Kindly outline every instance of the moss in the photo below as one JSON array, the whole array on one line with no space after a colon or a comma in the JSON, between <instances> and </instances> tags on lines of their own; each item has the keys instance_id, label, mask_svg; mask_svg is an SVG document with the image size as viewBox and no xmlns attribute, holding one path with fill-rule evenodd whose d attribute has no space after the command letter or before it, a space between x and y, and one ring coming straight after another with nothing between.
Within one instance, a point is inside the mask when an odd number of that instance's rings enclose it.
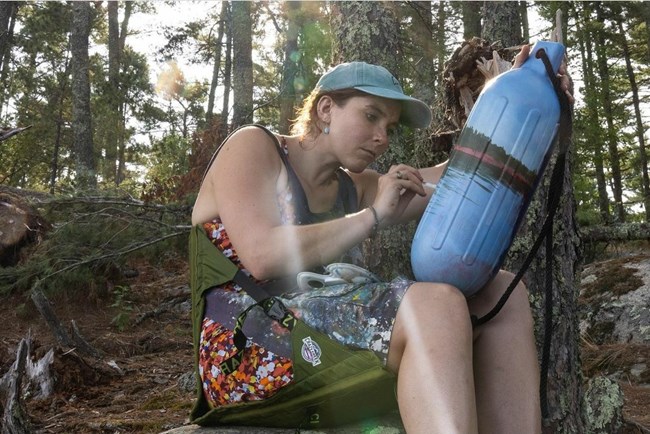
<instances>
[{"instance_id":1,"label":"moss","mask_svg":"<svg viewBox=\"0 0 650 434\"><path fill-rule=\"evenodd\" d=\"M623 394L619 385L606 377L600 376L589 380L583 400L583 413L585 424L585 431L591 434L610 433L618 432L617 430L621 427L622 423Z\"/></svg>"},{"instance_id":2,"label":"moss","mask_svg":"<svg viewBox=\"0 0 650 434\"><path fill-rule=\"evenodd\" d=\"M628 263L632 262L635 258L629 257L608 261L594 265L596 280L583 286L583 298L588 302L598 295L606 292L610 292L619 297L624 294L637 289L644 284L642 278L636 274L639 270L636 268L624 266Z\"/></svg>"},{"instance_id":3,"label":"moss","mask_svg":"<svg viewBox=\"0 0 650 434\"><path fill-rule=\"evenodd\" d=\"M167 393L157 395L150 398L144 402L141 408L143 410L159 410L163 409L170 410L177 410L190 409L192 404L186 400L178 397L175 393Z\"/></svg>"}]
</instances>

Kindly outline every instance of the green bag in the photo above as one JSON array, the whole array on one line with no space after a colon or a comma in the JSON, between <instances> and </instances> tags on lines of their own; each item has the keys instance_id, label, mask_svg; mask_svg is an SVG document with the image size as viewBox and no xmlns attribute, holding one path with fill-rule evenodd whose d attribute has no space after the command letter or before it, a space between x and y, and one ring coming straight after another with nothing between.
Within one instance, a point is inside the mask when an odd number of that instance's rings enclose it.
<instances>
[{"instance_id":1,"label":"green bag","mask_svg":"<svg viewBox=\"0 0 650 434\"><path fill-rule=\"evenodd\" d=\"M241 425L292 428L322 428L352 423L398 410L395 393L396 376L384 368L383 362L370 350L352 350L310 327L292 315L278 299L269 296L249 278L247 283L242 280L243 273L211 243L200 226L194 226L190 236L190 273L192 297L193 338L198 398L190 415L191 422L203 426L228 425ZM267 399L211 408L204 396L198 369L198 363L201 327L205 308L204 291L232 280L237 281L258 303L250 307L239 316L235 330L235 344L240 339L245 339L241 330L249 310L259 308L291 330L294 378L292 382ZM235 369L238 364L236 356L223 363L222 368Z\"/></svg>"}]
</instances>

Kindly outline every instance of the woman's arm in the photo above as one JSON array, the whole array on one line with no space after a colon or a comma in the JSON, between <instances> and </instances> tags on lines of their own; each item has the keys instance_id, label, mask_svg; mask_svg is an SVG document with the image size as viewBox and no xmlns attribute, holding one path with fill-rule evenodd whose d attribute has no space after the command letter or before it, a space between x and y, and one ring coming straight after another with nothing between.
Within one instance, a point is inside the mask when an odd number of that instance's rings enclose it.
<instances>
[{"instance_id":1,"label":"woman's arm","mask_svg":"<svg viewBox=\"0 0 650 434\"><path fill-rule=\"evenodd\" d=\"M283 224L275 195L286 187L287 181L286 171L271 138L258 127L243 128L231 137L221 150L203 182L196 207L212 201L215 213L210 218L219 216L228 232L231 241L245 267L258 279L264 279L280 277L333 261L369 235L375 223L372 212L367 210L325 223L301 226Z\"/></svg>"},{"instance_id":2,"label":"woman's arm","mask_svg":"<svg viewBox=\"0 0 650 434\"><path fill-rule=\"evenodd\" d=\"M357 185L360 201L360 207L364 208L372 205L377 209L381 219L381 228L394 224L405 223L412 220L420 218L424 211L434 190L424 186L423 182L437 184L447 165L447 161L435 166L420 169L416 169L410 166L402 164L392 167L386 174L382 175L372 170L367 170L359 174L350 173ZM383 194L378 199L378 193L384 193L391 188L398 189L399 194L395 196Z\"/></svg>"}]
</instances>

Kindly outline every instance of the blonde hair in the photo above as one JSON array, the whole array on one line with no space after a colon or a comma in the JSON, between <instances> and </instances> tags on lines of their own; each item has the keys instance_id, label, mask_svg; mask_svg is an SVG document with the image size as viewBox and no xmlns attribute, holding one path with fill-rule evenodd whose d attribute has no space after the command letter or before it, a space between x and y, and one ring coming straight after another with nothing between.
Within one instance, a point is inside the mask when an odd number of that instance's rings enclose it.
<instances>
[{"instance_id":1,"label":"blonde hair","mask_svg":"<svg viewBox=\"0 0 650 434\"><path fill-rule=\"evenodd\" d=\"M296 111L296 116L291 127L291 134L303 137L315 138L322 133L322 128L319 122L317 111L317 105L322 96L329 96L337 106L342 107L346 104L349 99L353 97L367 95L366 93L352 88L332 91L324 91L319 88L315 88L303 101L302 105Z\"/></svg>"}]
</instances>

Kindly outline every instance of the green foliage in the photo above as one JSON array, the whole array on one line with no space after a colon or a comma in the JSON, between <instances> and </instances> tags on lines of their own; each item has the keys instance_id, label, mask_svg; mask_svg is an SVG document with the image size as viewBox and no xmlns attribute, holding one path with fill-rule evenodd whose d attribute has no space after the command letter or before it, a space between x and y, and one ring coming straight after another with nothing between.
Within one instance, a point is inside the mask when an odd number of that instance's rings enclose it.
<instances>
[{"instance_id":1,"label":"green foliage","mask_svg":"<svg viewBox=\"0 0 650 434\"><path fill-rule=\"evenodd\" d=\"M128 299L131 287L119 285L113 288L113 293L114 301L111 305L111 307L117 309L117 313L110 322L116 326L119 331L124 331L130 323L130 315L134 308L133 306L133 302Z\"/></svg>"},{"instance_id":2,"label":"green foliage","mask_svg":"<svg viewBox=\"0 0 650 434\"><path fill-rule=\"evenodd\" d=\"M16 266L0 269L0 294L27 292L38 279L51 292L81 292L103 297L111 286L124 284L124 272L128 267L129 261L144 259L155 265L163 263L166 258L185 254L186 236L188 232L189 208L181 206L161 206L149 205L123 196L76 196L61 197L40 205L42 215L55 226L42 242L32 248L25 260Z\"/></svg>"},{"instance_id":3,"label":"green foliage","mask_svg":"<svg viewBox=\"0 0 650 434\"><path fill-rule=\"evenodd\" d=\"M629 83L622 51L622 35L628 42L635 75L647 113L648 98L643 92L650 80L646 3L640 2L601 2L603 19L597 19L593 2L551 2L528 2L529 12L534 8L543 21L535 23L542 33L532 36L532 40L547 38L557 9L562 9L565 17L565 42L569 49L570 74L575 78L579 100L575 108L574 142L575 146L574 190L578 201L578 219L584 224L600 223L596 181L595 152L601 152L605 180L610 184L612 160L606 145L612 136L620 158L625 205L632 220L643 218L640 205L644 196L639 167L641 163ZM93 137L101 187L110 187L120 157L127 174L122 186L134 194L141 194L143 179L147 189L175 190L179 177L190 169L188 159L191 135L201 131L209 82L185 82L169 103L161 101L151 85L152 53L137 53L128 43L140 36L129 28L125 48L120 58L119 89L108 85L107 32L105 9L96 4L91 43L90 65ZM72 145L69 47L71 4L64 2L27 2L20 6L8 61L1 73L0 122L10 126L33 126L28 130L0 144L0 184L46 190L54 177L57 192L74 185L75 161ZM334 5L324 2L302 2L300 8L289 8L283 3L257 3L252 7L254 50L254 89L255 121L277 127L286 38L290 23L299 23L298 50L289 56L299 73L293 83L298 105L331 61L333 42L330 15ZM441 84L437 81L443 61L458 45L462 29L460 3L422 5L405 1L387 5L397 17L400 33L398 55L384 53L376 61L393 62L406 91L432 97ZM183 58L193 66L212 67L222 3L196 5L206 9L202 19L163 29L163 46L155 61ZM421 161L427 158L426 139L405 131L385 159L385 166L395 161ZM597 73L596 34L603 34L610 78L606 83ZM612 126L606 124L602 109L604 91L610 92L613 103ZM133 5L133 14L154 14L162 3L138 2ZM590 43L592 62L590 72L584 62L587 46L580 45L581 40ZM358 39L379 40L361 30L348 44L361 44ZM224 84L225 42L222 46L219 86ZM121 157L112 144L116 133L125 149ZM435 71L418 70L419 63L428 62ZM623 17L624 35L616 28L618 17ZM588 71L593 75L593 83L583 84ZM425 47L422 41L432 41L432 47ZM416 25L430 14L430 21ZM149 197L172 197L165 193Z\"/></svg>"},{"instance_id":4,"label":"green foliage","mask_svg":"<svg viewBox=\"0 0 650 434\"><path fill-rule=\"evenodd\" d=\"M149 169L145 178L145 182L150 183L160 182L166 179L185 174L189 169L190 140L177 134L167 134L160 139L153 141L150 151L146 159L146 163Z\"/></svg>"}]
</instances>

